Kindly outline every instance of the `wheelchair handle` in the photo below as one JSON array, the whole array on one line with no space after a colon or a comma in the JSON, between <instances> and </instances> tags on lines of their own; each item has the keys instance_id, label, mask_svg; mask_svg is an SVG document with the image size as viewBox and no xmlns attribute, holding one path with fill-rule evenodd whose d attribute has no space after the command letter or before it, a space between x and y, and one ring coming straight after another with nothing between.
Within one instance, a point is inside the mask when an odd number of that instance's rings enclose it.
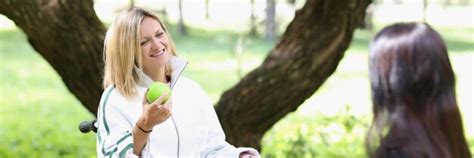
<instances>
[{"instance_id":1,"label":"wheelchair handle","mask_svg":"<svg viewBox=\"0 0 474 158\"><path fill-rule=\"evenodd\" d=\"M94 131L92 132L97 133L97 129L96 120L94 119L95 120L84 121L79 124L79 128L80 132L85 133L89 133L90 131Z\"/></svg>"}]
</instances>

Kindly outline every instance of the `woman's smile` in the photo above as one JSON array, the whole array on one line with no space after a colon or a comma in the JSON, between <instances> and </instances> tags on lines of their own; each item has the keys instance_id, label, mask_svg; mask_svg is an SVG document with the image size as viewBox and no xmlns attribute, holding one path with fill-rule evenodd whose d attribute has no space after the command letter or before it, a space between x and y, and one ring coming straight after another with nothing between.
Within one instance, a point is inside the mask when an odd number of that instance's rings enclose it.
<instances>
[{"instance_id":1,"label":"woman's smile","mask_svg":"<svg viewBox=\"0 0 474 158\"><path fill-rule=\"evenodd\" d=\"M165 49L165 48L161 49L160 51L152 53L150 56L151 57L159 57L163 56L166 50Z\"/></svg>"}]
</instances>

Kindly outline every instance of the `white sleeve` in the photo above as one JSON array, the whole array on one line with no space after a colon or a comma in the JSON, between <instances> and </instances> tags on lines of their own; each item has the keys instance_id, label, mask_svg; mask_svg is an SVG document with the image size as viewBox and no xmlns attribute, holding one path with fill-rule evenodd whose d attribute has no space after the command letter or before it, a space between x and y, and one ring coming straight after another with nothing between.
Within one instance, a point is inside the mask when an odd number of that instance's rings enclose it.
<instances>
[{"instance_id":1,"label":"white sleeve","mask_svg":"<svg viewBox=\"0 0 474 158\"><path fill-rule=\"evenodd\" d=\"M138 156L133 154L133 136L132 134L133 124L131 125L123 115L120 110L115 107L112 102L113 97L110 95L115 88L107 88L101 99L98 111L97 124L98 122L97 135L97 141L96 145L97 151L97 157L102 158L106 157L131 158L138 158ZM147 144L140 156L146 157L147 153L148 146Z\"/></svg>"},{"instance_id":2,"label":"white sleeve","mask_svg":"<svg viewBox=\"0 0 474 158\"><path fill-rule=\"evenodd\" d=\"M209 157L213 158L215 157L238 158L241 152L250 152L260 157L258 151L252 148L242 147L237 148L225 141L225 135L218 119L217 115L211 102L208 96L199 88L201 90L199 98L202 99L202 103L205 109L203 110L205 111L204 115L207 127L209 129L206 135L204 145L201 151L201 157Z\"/></svg>"}]
</instances>

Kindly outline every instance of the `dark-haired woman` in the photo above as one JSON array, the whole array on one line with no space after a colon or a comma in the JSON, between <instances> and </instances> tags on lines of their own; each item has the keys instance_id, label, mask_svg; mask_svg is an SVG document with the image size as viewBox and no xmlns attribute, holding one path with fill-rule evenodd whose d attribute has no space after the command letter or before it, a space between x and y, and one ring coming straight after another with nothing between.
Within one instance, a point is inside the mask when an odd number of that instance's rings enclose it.
<instances>
[{"instance_id":1,"label":"dark-haired woman","mask_svg":"<svg viewBox=\"0 0 474 158\"><path fill-rule=\"evenodd\" d=\"M386 27L377 34L370 47L369 71L371 86L374 118L366 140L369 157L378 158L472 158L464 133L461 115L455 97L455 77L449 59L446 46L439 34L428 25L423 23L400 23Z\"/></svg>"}]
</instances>

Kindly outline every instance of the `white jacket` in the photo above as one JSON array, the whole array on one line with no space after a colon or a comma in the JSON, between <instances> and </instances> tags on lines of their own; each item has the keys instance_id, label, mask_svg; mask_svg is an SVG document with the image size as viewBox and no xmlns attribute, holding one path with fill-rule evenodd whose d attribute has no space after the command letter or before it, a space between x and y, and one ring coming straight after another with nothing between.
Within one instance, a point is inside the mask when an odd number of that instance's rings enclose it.
<instances>
[{"instance_id":1,"label":"white jacket","mask_svg":"<svg viewBox=\"0 0 474 158\"><path fill-rule=\"evenodd\" d=\"M140 156L148 158L155 157L217 157L234 158L238 157L241 152L248 151L252 152L258 155L257 151L251 148L236 148L225 141L225 136L211 102L209 98L199 85L193 81L180 75L188 62L173 56L170 60L173 71L170 84L172 88L172 116L162 123L155 126ZM130 100L126 99L114 86L110 86L103 91L98 111L97 151L98 157L138 157L133 152L133 141L132 130L135 124L142 112L142 100L147 88L153 81L141 71L139 71L140 81L136 87L138 94Z\"/></svg>"}]
</instances>

